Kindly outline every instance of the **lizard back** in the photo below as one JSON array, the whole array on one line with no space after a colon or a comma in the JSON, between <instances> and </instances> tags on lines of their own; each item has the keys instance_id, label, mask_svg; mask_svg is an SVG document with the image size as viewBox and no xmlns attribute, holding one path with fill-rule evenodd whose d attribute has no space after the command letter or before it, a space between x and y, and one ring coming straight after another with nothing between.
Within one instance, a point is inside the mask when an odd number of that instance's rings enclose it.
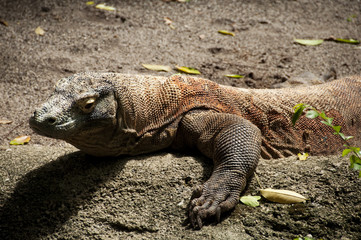
<instances>
[{"instance_id":1,"label":"lizard back","mask_svg":"<svg viewBox=\"0 0 361 240\"><path fill-rule=\"evenodd\" d=\"M132 101L144 101L134 104L141 108L132 112L144 113L139 115L142 120L137 122L141 132L146 132L150 129L156 129L167 122L171 122L192 109L206 109L239 115L255 124L262 131L262 158L275 158L288 156L303 152L308 152L315 155L326 154L333 154L342 147L343 142L339 136L335 136L331 128L320 122L320 119L308 119L303 115L294 127L290 124L294 106L299 103L304 103L312 106L321 111L325 111L326 115L334 118L333 124L341 126L343 134L355 136L355 140L359 142L361 105L359 101L361 97L361 81L359 77L346 78L328 83L310 87L304 87L285 89L246 89L223 86L205 79L179 75L175 75L169 78L160 77L157 87L147 85L149 81L142 85L145 90L143 98L132 99ZM139 94L139 84L137 90Z\"/></svg>"}]
</instances>

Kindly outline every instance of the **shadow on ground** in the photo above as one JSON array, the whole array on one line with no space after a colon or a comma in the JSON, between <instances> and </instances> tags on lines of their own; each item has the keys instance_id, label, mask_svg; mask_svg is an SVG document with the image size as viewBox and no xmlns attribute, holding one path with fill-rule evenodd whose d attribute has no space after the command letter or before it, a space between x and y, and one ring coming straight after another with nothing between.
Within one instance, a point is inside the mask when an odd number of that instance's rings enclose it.
<instances>
[{"instance_id":1,"label":"shadow on ground","mask_svg":"<svg viewBox=\"0 0 361 240\"><path fill-rule=\"evenodd\" d=\"M45 236L52 233L54 230L68 220L71 216L76 215L78 210L92 195L98 189L101 184L107 181L122 170L127 161L112 158L114 159L109 159L95 158L80 152L75 152L60 157L32 171L25 174L17 184L10 198L7 199L0 211L2 233L6 235L0 237L2 239L33 239L39 236Z\"/></svg>"}]
</instances>

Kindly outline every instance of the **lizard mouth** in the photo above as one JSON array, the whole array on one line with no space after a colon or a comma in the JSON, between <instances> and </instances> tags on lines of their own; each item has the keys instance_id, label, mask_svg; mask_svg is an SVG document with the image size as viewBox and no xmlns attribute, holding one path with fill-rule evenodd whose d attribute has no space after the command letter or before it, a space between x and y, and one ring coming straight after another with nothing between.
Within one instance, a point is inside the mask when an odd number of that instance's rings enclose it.
<instances>
[{"instance_id":1,"label":"lizard mouth","mask_svg":"<svg viewBox=\"0 0 361 240\"><path fill-rule=\"evenodd\" d=\"M45 125L43 121L38 121L35 117L31 117L29 120L29 124L33 131L40 135L46 136L46 137L62 139L66 138L70 136L72 131L71 131L75 126L75 120L73 120L60 124L51 124L51 120L50 122L48 121Z\"/></svg>"},{"instance_id":2,"label":"lizard mouth","mask_svg":"<svg viewBox=\"0 0 361 240\"><path fill-rule=\"evenodd\" d=\"M62 131L63 130L65 131L70 129L74 127L75 125L75 120L71 120L71 121L61 124L54 126L55 129L58 130Z\"/></svg>"}]
</instances>

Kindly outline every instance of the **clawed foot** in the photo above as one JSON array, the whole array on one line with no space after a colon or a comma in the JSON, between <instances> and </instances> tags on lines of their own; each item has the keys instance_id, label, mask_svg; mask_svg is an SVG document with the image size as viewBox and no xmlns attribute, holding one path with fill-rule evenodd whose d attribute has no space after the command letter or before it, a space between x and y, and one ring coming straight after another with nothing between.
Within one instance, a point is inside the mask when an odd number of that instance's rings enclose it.
<instances>
[{"instance_id":1,"label":"clawed foot","mask_svg":"<svg viewBox=\"0 0 361 240\"><path fill-rule=\"evenodd\" d=\"M189 219L190 223L194 229L198 229L202 228L204 220L212 217L216 219L217 223L221 221L221 214L230 210L234 208L238 202L239 194L239 189L231 189L225 185L215 184L215 186L211 187L208 185L213 185L207 182L202 186L198 186L194 191L189 205L188 214Z\"/></svg>"}]
</instances>

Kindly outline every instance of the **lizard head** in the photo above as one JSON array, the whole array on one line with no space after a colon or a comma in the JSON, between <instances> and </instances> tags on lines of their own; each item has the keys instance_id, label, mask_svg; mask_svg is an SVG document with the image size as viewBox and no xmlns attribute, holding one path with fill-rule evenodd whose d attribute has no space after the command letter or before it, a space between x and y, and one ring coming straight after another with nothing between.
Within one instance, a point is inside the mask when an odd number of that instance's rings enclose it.
<instances>
[{"instance_id":1,"label":"lizard head","mask_svg":"<svg viewBox=\"0 0 361 240\"><path fill-rule=\"evenodd\" d=\"M102 132L104 137L113 131L117 124L116 114L117 110L117 102L115 98L115 93L114 88L107 80L107 74L100 75L88 73L74 75L70 77L61 79L56 85L54 91L46 102L36 109L29 121L30 127L38 134L53 138L62 139L67 141L73 138L79 138L85 141L93 136L94 132Z\"/></svg>"}]
</instances>

